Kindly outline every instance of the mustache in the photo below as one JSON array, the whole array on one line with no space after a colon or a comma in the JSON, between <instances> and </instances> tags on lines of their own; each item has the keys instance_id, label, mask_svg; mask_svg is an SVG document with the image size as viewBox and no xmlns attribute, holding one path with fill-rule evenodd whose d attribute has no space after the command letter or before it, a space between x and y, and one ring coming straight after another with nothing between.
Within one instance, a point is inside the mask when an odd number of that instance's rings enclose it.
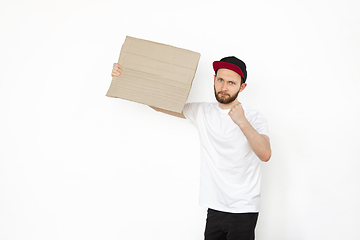
<instances>
[{"instance_id":1,"label":"mustache","mask_svg":"<svg viewBox=\"0 0 360 240\"><path fill-rule=\"evenodd\" d=\"M217 92L218 96L220 94L225 94L229 96L231 95L227 93L222 91Z\"/></svg>"}]
</instances>

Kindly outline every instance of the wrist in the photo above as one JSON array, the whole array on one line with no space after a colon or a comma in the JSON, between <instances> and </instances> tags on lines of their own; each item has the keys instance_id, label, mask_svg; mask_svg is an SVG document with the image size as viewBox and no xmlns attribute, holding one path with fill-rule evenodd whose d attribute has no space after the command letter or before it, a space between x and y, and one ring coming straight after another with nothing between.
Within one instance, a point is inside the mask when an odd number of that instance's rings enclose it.
<instances>
[{"instance_id":1,"label":"wrist","mask_svg":"<svg viewBox=\"0 0 360 240\"><path fill-rule=\"evenodd\" d=\"M246 128L249 124L250 126L250 124L245 117L243 118L238 120L236 123L241 129Z\"/></svg>"}]
</instances>

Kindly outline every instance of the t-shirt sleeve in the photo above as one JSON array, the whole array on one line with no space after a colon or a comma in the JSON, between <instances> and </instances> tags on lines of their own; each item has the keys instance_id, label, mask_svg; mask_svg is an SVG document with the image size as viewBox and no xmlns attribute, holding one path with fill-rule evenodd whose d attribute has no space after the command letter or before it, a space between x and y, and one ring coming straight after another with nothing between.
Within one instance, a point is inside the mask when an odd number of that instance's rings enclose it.
<instances>
[{"instance_id":1,"label":"t-shirt sleeve","mask_svg":"<svg viewBox=\"0 0 360 240\"><path fill-rule=\"evenodd\" d=\"M199 108L200 103L186 103L183 109L183 113L186 118L186 119L195 124Z\"/></svg>"},{"instance_id":2,"label":"t-shirt sleeve","mask_svg":"<svg viewBox=\"0 0 360 240\"><path fill-rule=\"evenodd\" d=\"M257 112L255 112L253 117L250 123L253 127L259 134L263 134L269 136L268 125L266 118L261 113Z\"/></svg>"}]
</instances>

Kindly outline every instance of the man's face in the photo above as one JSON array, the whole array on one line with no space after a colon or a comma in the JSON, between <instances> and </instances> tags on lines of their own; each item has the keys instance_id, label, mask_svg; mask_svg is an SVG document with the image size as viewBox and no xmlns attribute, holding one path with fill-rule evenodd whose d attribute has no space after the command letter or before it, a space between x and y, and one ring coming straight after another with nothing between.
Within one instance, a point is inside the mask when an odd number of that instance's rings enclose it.
<instances>
[{"instance_id":1,"label":"man's face","mask_svg":"<svg viewBox=\"0 0 360 240\"><path fill-rule=\"evenodd\" d=\"M224 104L228 104L232 102L237 99L238 94L246 87L246 83L241 84L241 76L237 73L231 70L221 68L217 71L217 75L214 76L214 88L215 96L218 102Z\"/></svg>"}]
</instances>

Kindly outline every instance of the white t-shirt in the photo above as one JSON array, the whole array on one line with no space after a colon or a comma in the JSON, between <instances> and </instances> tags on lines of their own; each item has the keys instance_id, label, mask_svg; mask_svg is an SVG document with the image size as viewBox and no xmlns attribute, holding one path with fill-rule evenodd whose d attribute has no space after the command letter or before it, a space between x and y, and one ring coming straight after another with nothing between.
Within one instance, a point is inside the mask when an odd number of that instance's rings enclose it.
<instances>
[{"instance_id":1,"label":"white t-shirt","mask_svg":"<svg viewBox=\"0 0 360 240\"><path fill-rule=\"evenodd\" d=\"M234 123L228 114L229 109L221 109L217 103L187 103L183 110L184 116L197 127L199 133L201 148L200 199L200 205L216 210L233 213L259 212L260 196L261 174L261 162L252 150L245 136L242 132L238 125ZM243 105L245 116L249 122L258 133L268 135L267 121L259 112L247 106Z\"/></svg>"}]
</instances>

